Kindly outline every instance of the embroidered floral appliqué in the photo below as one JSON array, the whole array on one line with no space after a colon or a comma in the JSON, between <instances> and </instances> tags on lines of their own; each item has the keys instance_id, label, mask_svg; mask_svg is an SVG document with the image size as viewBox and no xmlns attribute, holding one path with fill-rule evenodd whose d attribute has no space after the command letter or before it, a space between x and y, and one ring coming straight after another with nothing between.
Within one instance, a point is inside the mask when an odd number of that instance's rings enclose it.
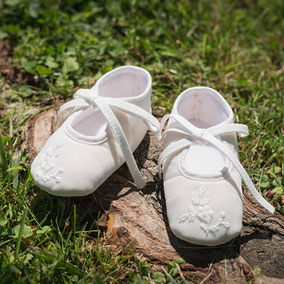
<instances>
[{"instance_id":1,"label":"embroidered floral appliqu\u00e9","mask_svg":"<svg viewBox=\"0 0 284 284\"><path fill-rule=\"evenodd\" d=\"M219 231L220 227L222 227L226 229L224 230L228 230L230 226L229 222L224 221L225 217L225 212L220 210L219 215L219 219L217 223L216 224L212 224L213 216L214 218L214 213L209 204L210 203L210 199L204 197L205 193L205 191L203 187L202 186L199 190L199 196L197 197L193 197L191 201L192 201L192 205L188 205L189 212L185 214L180 217L179 222L183 222L187 221L190 222L194 222L197 218L200 222L200 227L204 232L207 237L209 233L216 235L214 234Z\"/></svg>"},{"instance_id":2,"label":"embroidered floral appliqu\u00e9","mask_svg":"<svg viewBox=\"0 0 284 284\"><path fill-rule=\"evenodd\" d=\"M60 174L62 174L64 169L62 168L64 167L56 167L55 162L56 158L60 153L60 148L64 145L63 141L59 141L55 146L54 148L48 148L39 158L36 165L37 169L35 176L38 180L45 183L46 182L52 179L56 182L54 183L60 183L61 179Z\"/></svg>"}]
</instances>

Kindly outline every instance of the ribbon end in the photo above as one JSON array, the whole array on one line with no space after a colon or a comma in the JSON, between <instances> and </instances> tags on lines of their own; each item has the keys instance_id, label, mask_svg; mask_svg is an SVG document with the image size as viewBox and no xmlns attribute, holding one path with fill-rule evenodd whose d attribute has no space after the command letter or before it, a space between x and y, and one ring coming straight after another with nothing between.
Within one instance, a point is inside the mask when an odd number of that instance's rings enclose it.
<instances>
[{"instance_id":1,"label":"ribbon end","mask_svg":"<svg viewBox=\"0 0 284 284\"><path fill-rule=\"evenodd\" d=\"M145 187L146 183L141 177L141 180L137 181L135 181L135 183L138 189L143 189Z\"/></svg>"},{"instance_id":2,"label":"ribbon end","mask_svg":"<svg viewBox=\"0 0 284 284\"><path fill-rule=\"evenodd\" d=\"M275 212L275 208L271 205L267 208L266 209L273 215Z\"/></svg>"}]
</instances>

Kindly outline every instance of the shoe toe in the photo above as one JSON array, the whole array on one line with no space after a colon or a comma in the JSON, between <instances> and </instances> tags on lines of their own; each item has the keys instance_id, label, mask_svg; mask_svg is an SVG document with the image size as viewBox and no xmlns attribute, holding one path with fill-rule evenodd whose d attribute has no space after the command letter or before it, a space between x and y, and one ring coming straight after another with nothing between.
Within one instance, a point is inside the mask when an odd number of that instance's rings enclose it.
<instances>
[{"instance_id":1,"label":"shoe toe","mask_svg":"<svg viewBox=\"0 0 284 284\"><path fill-rule=\"evenodd\" d=\"M113 142L107 142L96 145L90 145L79 143L65 135L60 128L47 142L34 160L31 166L31 171L35 184L42 189L53 195L60 196L84 196L89 194L96 190L124 161L121 157L115 159L111 151L116 150Z\"/></svg>"},{"instance_id":2,"label":"shoe toe","mask_svg":"<svg viewBox=\"0 0 284 284\"><path fill-rule=\"evenodd\" d=\"M230 222L224 221L221 225L218 220L214 223L206 223L199 220L193 222L176 220L170 222L170 227L175 236L189 243L198 245L211 246L216 246L227 242L239 235L241 230L241 226L232 228Z\"/></svg>"},{"instance_id":3,"label":"shoe toe","mask_svg":"<svg viewBox=\"0 0 284 284\"><path fill-rule=\"evenodd\" d=\"M165 190L166 201L169 223L170 227L173 233L179 238L193 244L209 246L214 246L222 244L236 237L240 232L242 228L242 210L243 210L241 193L234 189L225 180L217 182L215 185L206 183L203 187L199 184L192 184L182 187L177 190L173 190L172 186L166 183Z\"/></svg>"},{"instance_id":4,"label":"shoe toe","mask_svg":"<svg viewBox=\"0 0 284 284\"><path fill-rule=\"evenodd\" d=\"M85 169L86 161L84 151L76 151L76 142L70 143L69 139L60 128L55 134L53 134L33 161L31 167L31 174L36 185L43 190L53 195L60 196L65 196L86 195L92 190L92 186L90 182L89 175L90 169L89 171ZM81 164L81 167L77 166Z\"/></svg>"}]
</instances>

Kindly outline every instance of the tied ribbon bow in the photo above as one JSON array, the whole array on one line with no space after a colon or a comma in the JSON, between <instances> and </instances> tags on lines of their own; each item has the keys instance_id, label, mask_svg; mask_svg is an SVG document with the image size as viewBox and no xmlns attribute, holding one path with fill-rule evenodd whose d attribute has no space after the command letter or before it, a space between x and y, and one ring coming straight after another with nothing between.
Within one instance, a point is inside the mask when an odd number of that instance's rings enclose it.
<instances>
[{"instance_id":1,"label":"tied ribbon bow","mask_svg":"<svg viewBox=\"0 0 284 284\"><path fill-rule=\"evenodd\" d=\"M58 114L60 118L63 112L68 109L73 109L73 112L86 109L90 107L94 107L99 109L105 117L115 138L119 145L132 176L138 188L142 188L145 186L145 182L142 177L135 160L130 146L125 135L123 130L117 118L112 109L117 109L125 113L134 117L142 120L146 125L151 132L158 133L160 124L158 120L149 112L139 107L120 98L116 98L104 97L98 95L94 90L90 89L80 89L73 95L74 99L62 105Z\"/></svg>"}]
</instances>

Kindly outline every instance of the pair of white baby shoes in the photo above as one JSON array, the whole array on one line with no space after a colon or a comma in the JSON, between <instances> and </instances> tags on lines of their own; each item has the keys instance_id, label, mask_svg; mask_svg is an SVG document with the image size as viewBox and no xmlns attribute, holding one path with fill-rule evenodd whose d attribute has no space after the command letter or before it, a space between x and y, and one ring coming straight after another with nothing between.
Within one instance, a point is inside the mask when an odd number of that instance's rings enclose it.
<instances>
[{"instance_id":1,"label":"pair of white baby shoes","mask_svg":"<svg viewBox=\"0 0 284 284\"><path fill-rule=\"evenodd\" d=\"M80 89L74 94L74 99L64 104L59 111L59 116L68 111L70 115L61 126L49 139L33 162L30 170L35 182L39 187L53 195L64 196L83 196L93 192L114 172L126 161L137 188L141 188L145 185L132 153L143 139L148 129L157 134L158 139L164 138L165 147L159 158L159 171L163 172L165 197L170 227L174 234L181 239L194 244L213 246L227 242L239 234L242 227L243 202L241 184L241 177L257 202L273 214L274 209L258 192L239 161L236 133L243 137L249 133L246 125L234 124L232 109L218 92L208 87L196 87L185 90L175 101L171 114L165 116L160 123L151 113L151 90L152 80L150 75L145 69L132 66L124 66L107 73L90 89ZM163 130L167 122L167 128Z\"/></svg>"}]
</instances>

